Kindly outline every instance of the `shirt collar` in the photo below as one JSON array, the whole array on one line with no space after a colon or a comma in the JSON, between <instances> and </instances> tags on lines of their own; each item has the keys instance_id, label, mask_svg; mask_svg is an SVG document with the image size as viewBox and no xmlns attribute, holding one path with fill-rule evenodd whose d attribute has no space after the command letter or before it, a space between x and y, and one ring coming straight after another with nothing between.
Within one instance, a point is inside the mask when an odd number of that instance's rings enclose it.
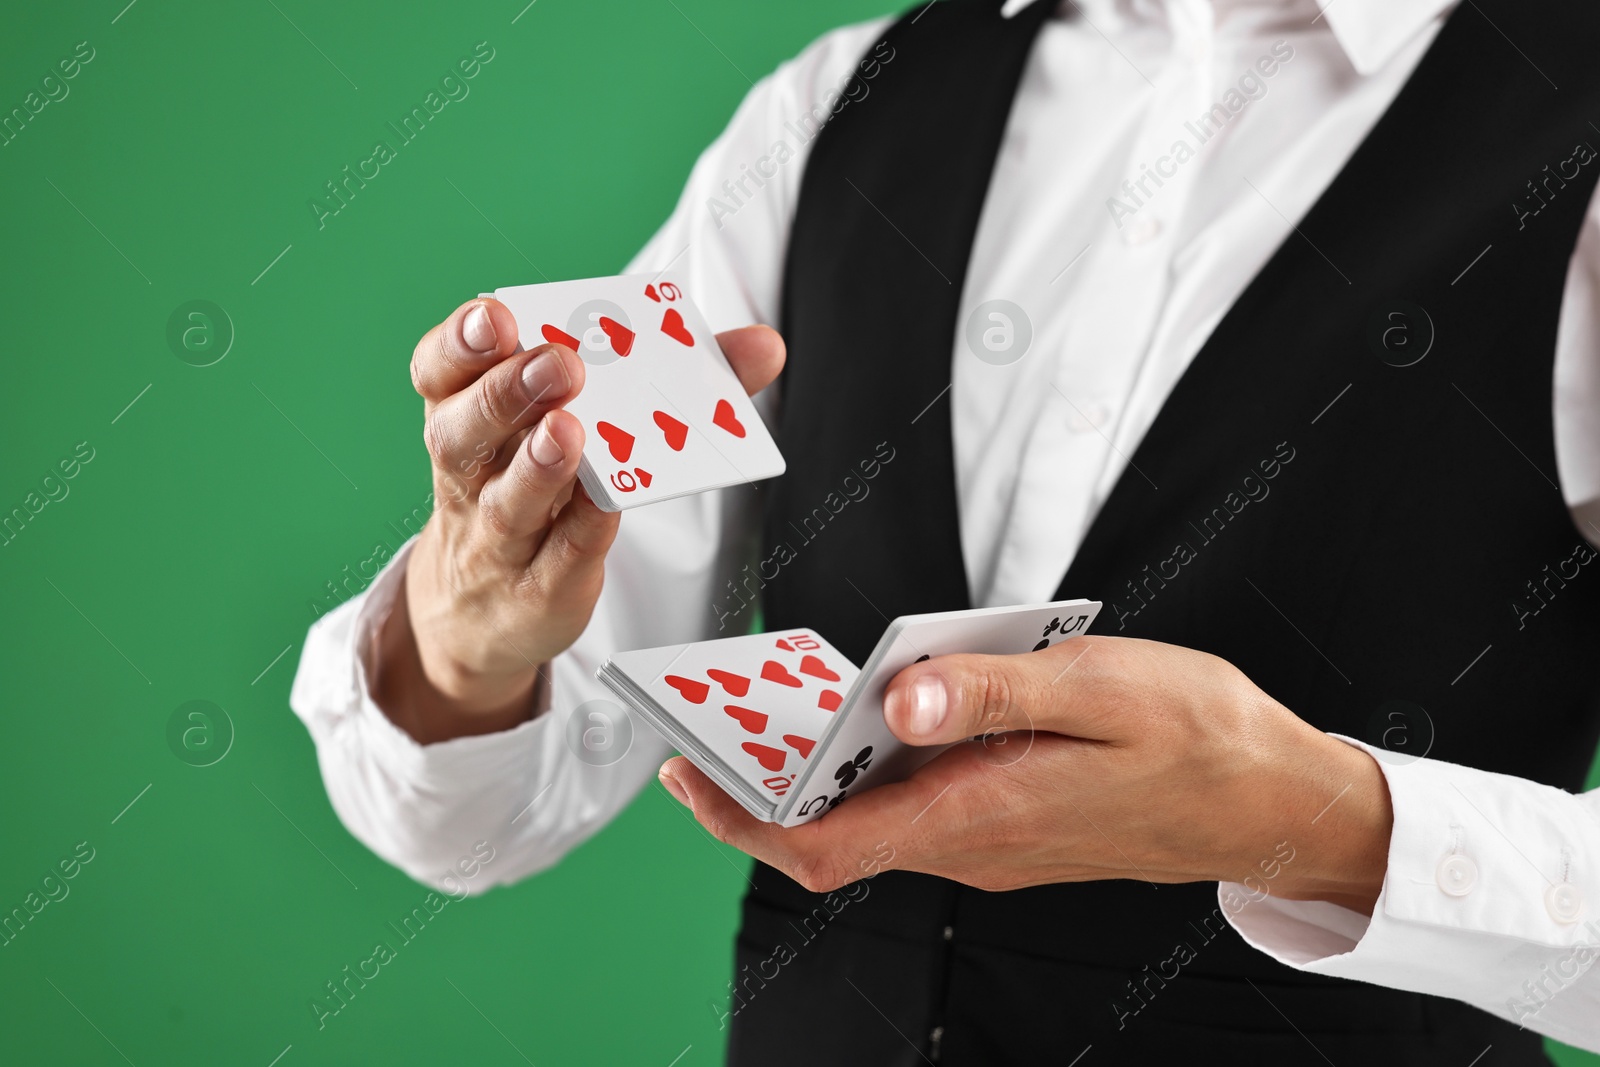
<instances>
[{"instance_id":1,"label":"shirt collar","mask_svg":"<svg viewBox=\"0 0 1600 1067\"><path fill-rule=\"evenodd\" d=\"M1322 6L1322 16L1354 68L1362 75L1369 75L1379 70L1436 17L1455 5L1458 0L1331 0ZM1002 17L1010 18L1034 3L1048 0L1003 0Z\"/></svg>"}]
</instances>

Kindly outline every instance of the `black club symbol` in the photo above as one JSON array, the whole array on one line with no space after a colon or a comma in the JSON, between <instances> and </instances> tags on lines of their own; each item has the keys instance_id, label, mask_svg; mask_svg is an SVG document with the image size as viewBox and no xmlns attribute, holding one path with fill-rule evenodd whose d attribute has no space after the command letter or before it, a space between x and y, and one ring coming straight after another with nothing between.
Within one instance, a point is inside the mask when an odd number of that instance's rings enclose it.
<instances>
[{"instance_id":1,"label":"black club symbol","mask_svg":"<svg viewBox=\"0 0 1600 1067\"><path fill-rule=\"evenodd\" d=\"M1056 617L1044 628L1041 640L1034 646L1033 651L1043 650L1049 646L1049 636L1061 627L1061 617Z\"/></svg>"},{"instance_id":2,"label":"black club symbol","mask_svg":"<svg viewBox=\"0 0 1600 1067\"><path fill-rule=\"evenodd\" d=\"M855 780L860 772L864 771L870 766L873 750L871 745L860 750L854 758L843 763L835 772L833 776L838 783L841 789L847 789Z\"/></svg>"}]
</instances>

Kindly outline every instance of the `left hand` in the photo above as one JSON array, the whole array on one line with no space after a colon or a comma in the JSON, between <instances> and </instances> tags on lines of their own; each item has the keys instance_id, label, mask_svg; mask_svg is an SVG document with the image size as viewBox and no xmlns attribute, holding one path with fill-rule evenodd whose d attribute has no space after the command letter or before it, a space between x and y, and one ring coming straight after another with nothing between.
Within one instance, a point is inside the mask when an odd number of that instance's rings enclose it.
<instances>
[{"instance_id":1,"label":"left hand","mask_svg":"<svg viewBox=\"0 0 1600 1067\"><path fill-rule=\"evenodd\" d=\"M945 655L906 668L887 687L884 714L891 731L909 745L940 745L986 735L948 750L907 779L851 797L822 819L789 829L757 820L680 755L662 766L661 780L712 835L783 871L813 892L827 892L881 869L903 869L937 875L990 891L1058 882L1135 878L1155 882L1241 881L1290 899L1323 899L1370 914L1384 880L1392 814L1382 771L1368 754L1309 726L1222 659L1186 648L1135 639L1085 635L1024 655ZM1286 841L1294 862L1280 862Z\"/></svg>"}]
</instances>

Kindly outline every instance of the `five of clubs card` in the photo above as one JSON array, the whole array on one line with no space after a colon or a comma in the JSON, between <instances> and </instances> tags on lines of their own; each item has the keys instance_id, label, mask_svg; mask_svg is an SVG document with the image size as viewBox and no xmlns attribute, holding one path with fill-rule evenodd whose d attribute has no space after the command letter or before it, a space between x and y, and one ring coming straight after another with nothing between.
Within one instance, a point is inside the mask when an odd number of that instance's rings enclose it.
<instances>
[{"instance_id":1,"label":"five of clubs card","mask_svg":"<svg viewBox=\"0 0 1600 1067\"><path fill-rule=\"evenodd\" d=\"M617 511L680 496L777 476L785 470L784 460L701 315L676 275L664 274L590 279L501 288L492 294L514 313L524 349L555 342L573 349L585 363L586 384L565 408L581 420L586 436L579 478L592 499L604 510Z\"/></svg>"}]
</instances>

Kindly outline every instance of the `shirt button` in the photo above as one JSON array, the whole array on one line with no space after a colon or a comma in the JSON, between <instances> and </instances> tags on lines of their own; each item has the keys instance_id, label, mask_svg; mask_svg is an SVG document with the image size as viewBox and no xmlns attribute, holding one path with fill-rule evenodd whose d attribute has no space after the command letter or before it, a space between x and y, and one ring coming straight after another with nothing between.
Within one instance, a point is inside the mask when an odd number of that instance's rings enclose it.
<instances>
[{"instance_id":1,"label":"shirt button","mask_svg":"<svg viewBox=\"0 0 1600 1067\"><path fill-rule=\"evenodd\" d=\"M952 941L954 933L953 927L947 925L943 931L943 939L946 941Z\"/></svg>"},{"instance_id":2,"label":"shirt button","mask_svg":"<svg viewBox=\"0 0 1600 1067\"><path fill-rule=\"evenodd\" d=\"M1159 219L1153 218L1132 220L1122 231L1122 239L1128 246L1139 246L1147 243L1159 236L1163 228Z\"/></svg>"},{"instance_id":3,"label":"shirt button","mask_svg":"<svg viewBox=\"0 0 1600 1067\"><path fill-rule=\"evenodd\" d=\"M1085 433L1101 431L1110 422L1112 413L1106 404L1095 402L1073 405L1066 421L1069 430L1075 433Z\"/></svg>"},{"instance_id":4,"label":"shirt button","mask_svg":"<svg viewBox=\"0 0 1600 1067\"><path fill-rule=\"evenodd\" d=\"M1561 924L1571 924L1577 921L1582 911L1583 901L1581 890L1570 882L1562 882L1548 887L1544 896L1546 908L1552 919Z\"/></svg>"},{"instance_id":5,"label":"shirt button","mask_svg":"<svg viewBox=\"0 0 1600 1067\"><path fill-rule=\"evenodd\" d=\"M1452 853L1442 858L1436 869L1436 881L1442 891L1451 896L1464 897L1474 889L1478 878L1478 869L1474 861L1461 853Z\"/></svg>"}]
</instances>

